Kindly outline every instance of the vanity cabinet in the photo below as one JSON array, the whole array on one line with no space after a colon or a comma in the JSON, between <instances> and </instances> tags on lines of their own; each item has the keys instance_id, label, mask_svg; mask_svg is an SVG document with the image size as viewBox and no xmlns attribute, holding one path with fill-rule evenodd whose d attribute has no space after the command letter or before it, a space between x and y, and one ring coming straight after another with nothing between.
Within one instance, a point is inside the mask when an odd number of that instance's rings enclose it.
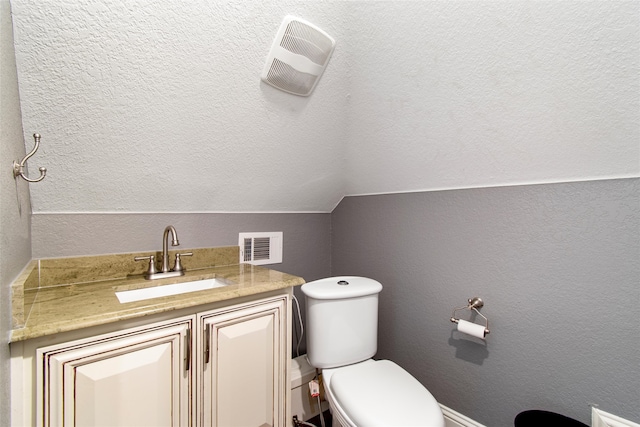
<instances>
[{"instance_id":1,"label":"vanity cabinet","mask_svg":"<svg viewBox=\"0 0 640 427\"><path fill-rule=\"evenodd\" d=\"M19 392L24 406L17 420L15 407L11 423L15 426L191 426L283 426L288 425L290 329L290 289L266 298L251 298L232 305L216 304L193 309L191 313L180 310L174 315L153 316L141 324L104 333L87 334L97 328L86 329L83 338L66 339L69 335L33 339L12 347L12 380L20 382L12 390L13 401L19 401ZM57 342L46 346L51 339Z\"/></svg>"},{"instance_id":2,"label":"vanity cabinet","mask_svg":"<svg viewBox=\"0 0 640 427\"><path fill-rule=\"evenodd\" d=\"M280 299L224 310L216 310L198 315L198 324L203 333L202 350L197 353L202 354L198 364L201 426L243 427L248 426L285 426L285 399L290 390L288 379L284 374L288 369L289 360L286 329L286 300Z\"/></svg>"},{"instance_id":3,"label":"vanity cabinet","mask_svg":"<svg viewBox=\"0 0 640 427\"><path fill-rule=\"evenodd\" d=\"M192 377L189 367L190 332L194 320L187 318L174 323L152 325L140 330L131 330L109 335L37 349L37 392L39 407L45 426L191 426L191 404L190 400Z\"/></svg>"}]
</instances>

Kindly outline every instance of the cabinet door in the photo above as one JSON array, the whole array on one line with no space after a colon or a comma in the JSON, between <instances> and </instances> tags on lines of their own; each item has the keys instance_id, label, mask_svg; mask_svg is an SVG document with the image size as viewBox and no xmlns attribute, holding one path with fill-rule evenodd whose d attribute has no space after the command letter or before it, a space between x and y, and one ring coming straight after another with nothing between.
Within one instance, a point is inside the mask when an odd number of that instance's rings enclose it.
<instances>
[{"instance_id":1,"label":"cabinet door","mask_svg":"<svg viewBox=\"0 0 640 427\"><path fill-rule=\"evenodd\" d=\"M285 421L287 345L286 310L288 303L288 296L259 301L255 303L207 313L200 315L199 322L204 332L201 363L200 390L200 426L240 427L253 426L283 426Z\"/></svg>"},{"instance_id":2,"label":"cabinet door","mask_svg":"<svg viewBox=\"0 0 640 427\"><path fill-rule=\"evenodd\" d=\"M192 425L191 382L190 356L192 317L177 322L85 340L39 349L37 353L42 367L38 384L44 385L40 396L44 415L37 417L47 426L185 426Z\"/></svg>"}]
</instances>

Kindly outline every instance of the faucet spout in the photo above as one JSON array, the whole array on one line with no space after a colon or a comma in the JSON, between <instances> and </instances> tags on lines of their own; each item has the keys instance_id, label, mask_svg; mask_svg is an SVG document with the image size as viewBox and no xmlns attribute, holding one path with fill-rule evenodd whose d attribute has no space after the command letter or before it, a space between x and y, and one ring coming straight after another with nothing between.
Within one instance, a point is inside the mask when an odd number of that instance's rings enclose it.
<instances>
[{"instance_id":1,"label":"faucet spout","mask_svg":"<svg viewBox=\"0 0 640 427\"><path fill-rule=\"evenodd\" d=\"M171 232L172 238L172 246L178 246L179 244L176 229L170 225L165 228L163 236L163 249L162 268L162 272L165 273L170 271L169 262L168 250L168 246L169 232Z\"/></svg>"}]
</instances>

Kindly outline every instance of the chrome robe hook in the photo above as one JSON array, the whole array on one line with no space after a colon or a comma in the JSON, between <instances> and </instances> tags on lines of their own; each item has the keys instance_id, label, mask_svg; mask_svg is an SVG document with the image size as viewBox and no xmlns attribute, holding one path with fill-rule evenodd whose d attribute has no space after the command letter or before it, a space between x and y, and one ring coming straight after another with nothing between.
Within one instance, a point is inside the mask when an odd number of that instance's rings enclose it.
<instances>
[{"instance_id":1,"label":"chrome robe hook","mask_svg":"<svg viewBox=\"0 0 640 427\"><path fill-rule=\"evenodd\" d=\"M16 161L13 162L13 171L14 179L19 176L28 182L38 182L44 179L46 175L46 167L39 167L40 177L36 179L31 179L26 176L24 172L25 163L29 158L35 154L39 147L41 135L35 132L33 135L35 142L35 146L32 151L28 153L20 163Z\"/></svg>"}]
</instances>

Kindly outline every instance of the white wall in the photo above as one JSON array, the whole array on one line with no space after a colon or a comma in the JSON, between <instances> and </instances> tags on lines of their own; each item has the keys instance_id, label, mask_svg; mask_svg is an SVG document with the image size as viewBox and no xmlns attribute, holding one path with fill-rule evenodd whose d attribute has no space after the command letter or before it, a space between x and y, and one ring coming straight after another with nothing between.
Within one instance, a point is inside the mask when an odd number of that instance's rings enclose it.
<instances>
[{"instance_id":1,"label":"white wall","mask_svg":"<svg viewBox=\"0 0 640 427\"><path fill-rule=\"evenodd\" d=\"M640 3L634 1L501 2L497 1L459 2L418 1L414 2L373 2L359 8L350 27L351 116L348 143L348 194L362 194L584 180L637 176L640 172L640 115L639 88Z\"/></svg>"},{"instance_id":2,"label":"white wall","mask_svg":"<svg viewBox=\"0 0 640 427\"><path fill-rule=\"evenodd\" d=\"M97 0L62 2L55 0L12 0L25 133L30 141L32 132L42 133L42 150L30 162L48 167L47 179L32 189L34 212L83 212L326 211L340 201L342 190L346 100L346 64L341 3L293 1L164 1L108 2ZM286 14L297 15L318 25L338 40L339 44L322 79L311 97L296 97L260 82L260 74L279 25Z\"/></svg>"},{"instance_id":3,"label":"white wall","mask_svg":"<svg viewBox=\"0 0 640 427\"><path fill-rule=\"evenodd\" d=\"M16 277L31 259L31 237L30 228L31 210L28 184L22 180L14 181L11 166L13 160L21 160L25 154L20 117L20 108L10 12L9 0L0 0L0 91L1 95L0 110L0 157L2 165L0 172L0 382L0 426L8 426L10 413L10 385L9 348L8 343L12 320L10 303L11 299L10 285Z\"/></svg>"},{"instance_id":4,"label":"white wall","mask_svg":"<svg viewBox=\"0 0 640 427\"><path fill-rule=\"evenodd\" d=\"M33 132L41 132L43 148L31 163L49 167L48 179L32 188L35 213L68 212L331 211L343 195L598 179L637 176L640 170L638 81L639 3L635 1L559 2L316 1L134 2L13 0L19 78L27 145ZM308 99L292 96L259 82L259 75L270 45L283 16L290 13L312 21L338 39L336 51L317 89Z\"/></svg>"}]
</instances>

